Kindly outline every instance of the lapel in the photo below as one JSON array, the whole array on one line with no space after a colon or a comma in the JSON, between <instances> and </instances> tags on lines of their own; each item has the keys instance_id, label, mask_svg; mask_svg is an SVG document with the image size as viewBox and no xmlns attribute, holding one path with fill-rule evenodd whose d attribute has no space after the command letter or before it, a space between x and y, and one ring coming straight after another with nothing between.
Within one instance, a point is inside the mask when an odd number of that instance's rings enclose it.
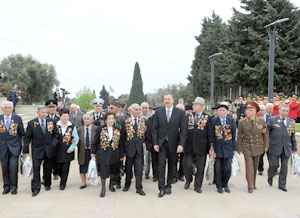
<instances>
[{"instance_id":1,"label":"lapel","mask_svg":"<svg viewBox=\"0 0 300 218\"><path fill-rule=\"evenodd\" d=\"M39 119L37 116L36 121L38 123L37 128L40 132L44 135L44 134L41 127L41 122L40 124ZM46 125L47 125L47 124L46 123ZM45 131L46 133L46 130Z\"/></svg>"},{"instance_id":2,"label":"lapel","mask_svg":"<svg viewBox=\"0 0 300 218\"><path fill-rule=\"evenodd\" d=\"M172 124L171 123L173 120L175 116L174 114L176 113L176 109L173 105L173 108L171 116L168 124Z\"/></svg>"},{"instance_id":3,"label":"lapel","mask_svg":"<svg viewBox=\"0 0 300 218\"><path fill-rule=\"evenodd\" d=\"M167 125L168 125L167 117L166 112L166 108L165 105L162 111L163 113L163 117Z\"/></svg>"},{"instance_id":4,"label":"lapel","mask_svg":"<svg viewBox=\"0 0 300 218\"><path fill-rule=\"evenodd\" d=\"M92 124L92 128L91 132L92 130L91 135L91 140L92 142L95 137L96 132L97 128L97 127Z\"/></svg>"},{"instance_id":5,"label":"lapel","mask_svg":"<svg viewBox=\"0 0 300 218\"><path fill-rule=\"evenodd\" d=\"M83 126L83 132L82 130L79 137L82 139L86 138L84 137L86 133L86 129L84 125ZM82 140L82 144L85 145L85 140Z\"/></svg>"}]
</instances>

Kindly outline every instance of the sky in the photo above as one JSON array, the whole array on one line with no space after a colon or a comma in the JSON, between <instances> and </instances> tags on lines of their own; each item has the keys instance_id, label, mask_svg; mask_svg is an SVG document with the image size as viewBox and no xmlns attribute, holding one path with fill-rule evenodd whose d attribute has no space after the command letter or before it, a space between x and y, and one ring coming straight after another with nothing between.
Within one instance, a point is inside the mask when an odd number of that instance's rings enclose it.
<instances>
[{"instance_id":1,"label":"sky","mask_svg":"<svg viewBox=\"0 0 300 218\"><path fill-rule=\"evenodd\" d=\"M165 87L169 84L188 83L187 77L190 73L195 49L198 44L194 37L200 34L203 17L211 16L213 10L225 21L229 20L232 15L232 8L240 9L240 0L212 0L208 1L194 0L179 1L175 0L117 0L113 1L93 0L80 1L74 0L53 0L49 1L31 0L1 1L0 14L0 60L12 54L32 55L36 59L42 63L51 64L55 66L60 86L71 92L70 97L74 97L76 92L85 86L95 90L98 96L103 84L108 90L110 85L115 92L110 94L116 97L130 92L135 62L138 62L141 70L144 88L144 93L153 93L159 88ZM290 1L295 4L297 0Z\"/></svg>"}]
</instances>

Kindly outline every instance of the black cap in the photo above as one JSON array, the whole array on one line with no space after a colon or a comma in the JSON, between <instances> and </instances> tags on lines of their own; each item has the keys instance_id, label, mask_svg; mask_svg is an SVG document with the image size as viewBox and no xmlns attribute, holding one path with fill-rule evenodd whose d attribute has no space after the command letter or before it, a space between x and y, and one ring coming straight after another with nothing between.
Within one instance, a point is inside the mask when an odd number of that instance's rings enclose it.
<instances>
[{"instance_id":1,"label":"black cap","mask_svg":"<svg viewBox=\"0 0 300 218\"><path fill-rule=\"evenodd\" d=\"M223 104L219 104L215 106L215 109L218 109L222 107L226 108L228 110L229 109L227 105Z\"/></svg>"},{"instance_id":2,"label":"black cap","mask_svg":"<svg viewBox=\"0 0 300 218\"><path fill-rule=\"evenodd\" d=\"M185 108L185 110L193 110L192 105L186 105Z\"/></svg>"},{"instance_id":3,"label":"black cap","mask_svg":"<svg viewBox=\"0 0 300 218\"><path fill-rule=\"evenodd\" d=\"M50 106L56 107L58 104L56 100L51 99L51 100L46 101L45 105L48 107L52 107Z\"/></svg>"}]
</instances>

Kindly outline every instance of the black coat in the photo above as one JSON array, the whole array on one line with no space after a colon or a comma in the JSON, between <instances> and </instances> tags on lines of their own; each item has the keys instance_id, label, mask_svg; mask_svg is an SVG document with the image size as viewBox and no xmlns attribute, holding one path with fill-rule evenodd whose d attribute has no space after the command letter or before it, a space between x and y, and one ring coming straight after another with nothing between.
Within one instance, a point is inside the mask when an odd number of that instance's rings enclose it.
<instances>
[{"instance_id":1,"label":"black coat","mask_svg":"<svg viewBox=\"0 0 300 218\"><path fill-rule=\"evenodd\" d=\"M185 146L186 136L187 127L186 124L186 119L184 111L181 110L173 106L173 110L170 119L169 123L167 122L166 109L164 106L156 111L155 115L153 118L152 136L153 141L153 145L159 145L159 147L161 147L165 141L168 136L168 145L171 152L173 153L177 151L178 142L179 140L179 145Z\"/></svg>"},{"instance_id":2,"label":"black coat","mask_svg":"<svg viewBox=\"0 0 300 218\"><path fill-rule=\"evenodd\" d=\"M70 153L67 153L67 151L72 143L73 136L72 135L75 125L71 124L73 125L68 126L67 133L68 131L71 133L71 137L69 141L68 142L64 142L63 139L64 136L66 136L66 132L64 135L62 135L61 128L59 125L56 126L57 130L58 138L58 142L56 146L55 153L56 153L55 160L56 163L65 163L74 160L74 152Z\"/></svg>"},{"instance_id":3,"label":"black coat","mask_svg":"<svg viewBox=\"0 0 300 218\"><path fill-rule=\"evenodd\" d=\"M184 153L192 153L196 154L205 155L209 153L210 146L213 142L213 130L212 117L207 114L203 112L197 123L195 123L196 118L195 117L195 113L191 113L187 115L187 139L184 148Z\"/></svg>"},{"instance_id":4,"label":"black coat","mask_svg":"<svg viewBox=\"0 0 300 218\"><path fill-rule=\"evenodd\" d=\"M146 142L147 132L147 122L145 118L140 117L138 118L139 120L138 126L139 126L141 127L139 128L144 130L144 132L142 136L138 136L136 132L131 135L133 136L131 139L130 134L130 129L132 128L133 130L133 122L129 122L131 119L131 117L127 117L125 120L125 127L124 144L125 152L127 157L134 157L137 153L139 156L143 156L144 154L143 144ZM130 125L131 128L128 128Z\"/></svg>"},{"instance_id":5,"label":"black coat","mask_svg":"<svg viewBox=\"0 0 300 218\"><path fill-rule=\"evenodd\" d=\"M54 121L55 121L55 123L59 121L60 119L60 117L56 114L54 115L54 119L51 119L49 114L48 113L47 118L48 118Z\"/></svg>"},{"instance_id":6,"label":"black coat","mask_svg":"<svg viewBox=\"0 0 300 218\"><path fill-rule=\"evenodd\" d=\"M92 152L93 154L97 154L97 163L99 164L108 165L115 164L120 162L120 158L124 157L123 135L121 131L117 128L115 126L113 127L114 135L118 133L119 134L120 134L118 142L113 140L110 141L109 140L107 127L106 124L98 127L97 130L92 148ZM105 141L109 141L109 144L109 146L107 147L103 147L103 145ZM113 143L118 144L113 150L113 146L112 148Z\"/></svg>"},{"instance_id":7,"label":"black coat","mask_svg":"<svg viewBox=\"0 0 300 218\"><path fill-rule=\"evenodd\" d=\"M31 142L32 158L35 159L43 159L45 152L48 158L52 158L53 156L53 152L57 143L58 139L58 134L55 134L55 122L48 118L46 118L46 127L45 134L44 134L40 125L38 117L28 122L27 128L24 140L24 144L23 153L27 154L28 152L29 154L29 146Z\"/></svg>"}]
</instances>

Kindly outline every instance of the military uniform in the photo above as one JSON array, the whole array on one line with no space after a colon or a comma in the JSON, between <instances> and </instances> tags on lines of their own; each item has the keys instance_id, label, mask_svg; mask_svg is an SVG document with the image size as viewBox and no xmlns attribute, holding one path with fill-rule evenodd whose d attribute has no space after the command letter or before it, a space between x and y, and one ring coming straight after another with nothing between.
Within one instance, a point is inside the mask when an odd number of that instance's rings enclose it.
<instances>
[{"instance_id":1,"label":"military uniform","mask_svg":"<svg viewBox=\"0 0 300 218\"><path fill-rule=\"evenodd\" d=\"M248 184L248 188L250 193L256 188L255 184L256 177L260 156L264 153L265 149L269 147L269 140L267 128L265 121L259 117L255 117L253 121L248 118L245 118L239 121L237 141L238 147L238 152L242 152L244 155L246 166L246 177Z\"/></svg>"}]
</instances>

